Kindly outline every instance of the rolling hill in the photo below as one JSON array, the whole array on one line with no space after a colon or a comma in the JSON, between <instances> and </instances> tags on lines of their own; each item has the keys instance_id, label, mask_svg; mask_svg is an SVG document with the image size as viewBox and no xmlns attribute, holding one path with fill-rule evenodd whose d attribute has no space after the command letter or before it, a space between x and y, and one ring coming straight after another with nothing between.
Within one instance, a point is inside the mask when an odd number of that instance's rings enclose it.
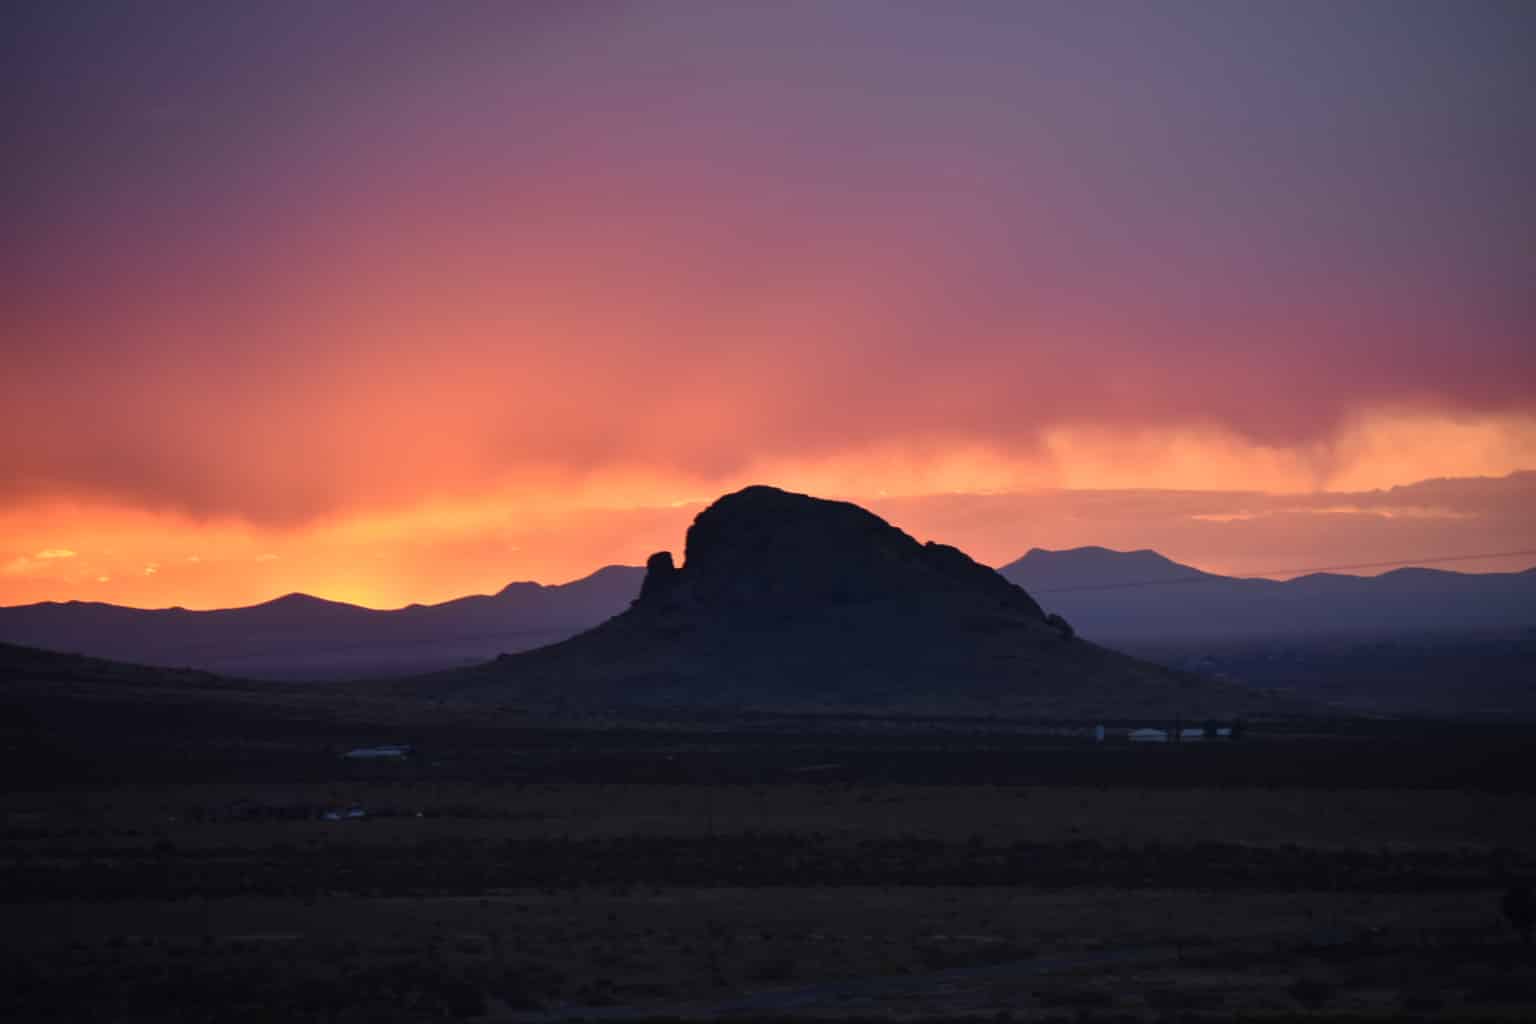
<instances>
[{"instance_id":1,"label":"rolling hill","mask_svg":"<svg viewBox=\"0 0 1536 1024\"><path fill-rule=\"evenodd\" d=\"M253 678L314 679L401 675L478 662L502 652L527 649L558 641L620 612L635 598L644 570L612 565L574 582L556 586L517 581L494 595L466 597L435 605L414 605L394 610L375 610L295 593L251 607L194 612L179 608L150 610L87 602L47 603L0 608L0 641L149 665L195 668Z\"/></svg>"}]
</instances>

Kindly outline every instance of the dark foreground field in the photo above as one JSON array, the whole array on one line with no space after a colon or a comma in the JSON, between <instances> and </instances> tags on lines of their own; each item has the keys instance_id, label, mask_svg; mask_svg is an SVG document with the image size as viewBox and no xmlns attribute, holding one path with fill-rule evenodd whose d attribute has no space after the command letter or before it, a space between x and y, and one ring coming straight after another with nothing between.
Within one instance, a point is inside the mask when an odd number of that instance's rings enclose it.
<instances>
[{"instance_id":1,"label":"dark foreground field","mask_svg":"<svg viewBox=\"0 0 1536 1024\"><path fill-rule=\"evenodd\" d=\"M8 687L0 737L9 792L0 801L0 911L4 916L0 1015L9 1020L194 1021L641 1018L1028 1019L1526 1019L1536 1012L1536 961L1500 910L1509 886L1536 878L1536 806L1523 728L1392 723L1252 723L1242 741L1174 746L1094 745L1082 724L767 719L532 723L513 716L377 703L324 691L242 692L190 677L150 691L61 685ZM412 757L368 763L340 756L356 745L409 742Z\"/></svg>"}]
</instances>

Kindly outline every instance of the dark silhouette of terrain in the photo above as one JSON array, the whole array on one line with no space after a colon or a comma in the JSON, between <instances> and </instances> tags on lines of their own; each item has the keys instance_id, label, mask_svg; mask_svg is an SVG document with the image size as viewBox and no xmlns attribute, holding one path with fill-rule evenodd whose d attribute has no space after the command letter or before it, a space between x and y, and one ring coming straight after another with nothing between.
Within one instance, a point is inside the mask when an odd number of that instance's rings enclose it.
<instances>
[{"instance_id":1,"label":"dark silhouette of terrain","mask_svg":"<svg viewBox=\"0 0 1536 1024\"><path fill-rule=\"evenodd\" d=\"M1536 572L1467 574L1412 567L1369 577L1319 573L1285 581L1233 578L1202 572L1149 551L1119 552L1091 546L1067 551L1033 550L999 572L1036 593L1048 608L1064 615L1089 638L1167 665L1299 695L1356 711L1442 715L1530 715L1536 712Z\"/></svg>"},{"instance_id":2,"label":"dark silhouette of terrain","mask_svg":"<svg viewBox=\"0 0 1536 1024\"><path fill-rule=\"evenodd\" d=\"M1279 703L1262 694L1166 669L1074 638L1067 623L1050 620L1028 593L954 548L931 542L924 545L860 507L757 486L723 497L699 514L688 532L685 564L678 569L667 552L651 556L640 595L630 610L579 636L540 650L507 655L482 667L436 676L411 684L414 689L460 699L511 704L690 706L761 708L880 708L919 712L958 711L1050 717L1226 714L1278 709Z\"/></svg>"},{"instance_id":3,"label":"dark silhouette of terrain","mask_svg":"<svg viewBox=\"0 0 1536 1024\"><path fill-rule=\"evenodd\" d=\"M1036 549L997 570L1005 577L1037 594L1045 606L1062 614L1086 635L1113 645L1150 639L1407 633L1494 629L1536 625L1536 568L1517 573L1468 574L1423 568L1407 568L1368 577L1319 572L1285 581L1219 576L1177 563L1151 550L1120 552L1096 546L1060 551Z\"/></svg>"},{"instance_id":4,"label":"dark silhouette of terrain","mask_svg":"<svg viewBox=\"0 0 1536 1024\"><path fill-rule=\"evenodd\" d=\"M0 609L0 641L162 666L186 666L256 678L313 679L401 675L478 662L504 651L523 650L561 640L625 609L638 590L643 569L611 565L575 582L554 586L516 581L492 596L470 596L434 605L412 605L387 612L295 594L250 607L209 611L145 610L91 602L46 603Z\"/></svg>"},{"instance_id":5,"label":"dark silhouette of terrain","mask_svg":"<svg viewBox=\"0 0 1536 1024\"><path fill-rule=\"evenodd\" d=\"M1170 667L1377 713L1536 714L1536 570L1482 575L1409 568L1370 578L1321 573L1283 582L1209 574L1146 550L1126 552L1093 547L1062 551L1033 550L998 572L1038 598L1048 612L1062 616L1055 628ZM515 582L497 594L381 611L296 594L252 607L200 612L179 609L145 610L89 602L47 603L0 609L0 641L165 667L188 667L252 679L315 680L412 675L478 664L501 653L527 650L565 640L626 610L644 584L649 605L672 578L663 562L651 568L612 566L560 587ZM850 573L817 584L825 596L866 584L884 586L866 567L856 586ZM760 570L714 553L721 586L733 587L731 573Z\"/></svg>"},{"instance_id":6,"label":"dark silhouette of terrain","mask_svg":"<svg viewBox=\"0 0 1536 1024\"><path fill-rule=\"evenodd\" d=\"M1509 888L1503 897L1502 908L1506 918L1517 932L1524 944L1531 945L1533 928L1536 928L1536 899L1533 899L1531 886L1523 884L1518 884Z\"/></svg>"},{"instance_id":7,"label":"dark silhouette of terrain","mask_svg":"<svg viewBox=\"0 0 1536 1024\"><path fill-rule=\"evenodd\" d=\"M187 669L173 669L114 661L0 642L0 687L9 688L19 684L33 686L56 687L72 684L100 684L129 686L192 687L216 687L226 681L213 673Z\"/></svg>"}]
</instances>

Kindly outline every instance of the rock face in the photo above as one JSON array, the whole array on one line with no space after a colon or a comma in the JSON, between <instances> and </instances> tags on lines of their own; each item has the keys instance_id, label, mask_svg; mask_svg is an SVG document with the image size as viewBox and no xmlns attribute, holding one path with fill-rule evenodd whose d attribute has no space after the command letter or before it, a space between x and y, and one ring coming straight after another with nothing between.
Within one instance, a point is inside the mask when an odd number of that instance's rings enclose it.
<instances>
[{"instance_id":1,"label":"rock face","mask_svg":"<svg viewBox=\"0 0 1536 1024\"><path fill-rule=\"evenodd\" d=\"M929 542L926 546L855 504L815 499L760 485L721 498L701 513L688 531L685 568L676 570L669 551L651 556L638 608L648 611L688 609L701 616L741 619L944 594L971 596L1023 617L1043 619L1043 612L1025 591L951 547Z\"/></svg>"},{"instance_id":2,"label":"rock face","mask_svg":"<svg viewBox=\"0 0 1536 1024\"><path fill-rule=\"evenodd\" d=\"M640 595L629 610L593 629L554 646L499 658L490 665L421 681L439 695L475 700L593 706L727 707L790 710L868 709L930 713L992 713L1047 716L1253 713L1269 702L1248 691L1198 680L1083 642L1048 618L1025 591L951 546L920 542L858 506L756 486L723 497L699 514L687 534L685 562L679 569L667 551L651 556Z\"/></svg>"},{"instance_id":3,"label":"rock face","mask_svg":"<svg viewBox=\"0 0 1536 1024\"><path fill-rule=\"evenodd\" d=\"M675 591L679 573L675 566L670 552L658 552L648 558L640 592L634 604L645 602L649 605L667 602L671 594Z\"/></svg>"}]
</instances>

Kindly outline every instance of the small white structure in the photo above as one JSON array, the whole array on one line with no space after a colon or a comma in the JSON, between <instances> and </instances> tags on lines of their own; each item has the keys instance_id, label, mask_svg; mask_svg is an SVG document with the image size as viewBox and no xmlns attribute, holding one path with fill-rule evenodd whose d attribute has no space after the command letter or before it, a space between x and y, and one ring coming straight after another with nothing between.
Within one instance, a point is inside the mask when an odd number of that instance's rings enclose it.
<instances>
[{"instance_id":1,"label":"small white structure","mask_svg":"<svg viewBox=\"0 0 1536 1024\"><path fill-rule=\"evenodd\" d=\"M1151 728L1145 728L1132 731L1128 737L1131 742L1142 742L1165 743L1169 741L1169 735L1166 730Z\"/></svg>"},{"instance_id":2,"label":"small white structure","mask_svg":"<svg viewBox=\"0 0 1536 1024\"><path fill-rule=\"evenodd\" d=\"M343 755L346 759L404 759L412 753L412 749L409 745L399 744L391 744L374 747L356 748Z\"/></svg>"}]
</instances>

